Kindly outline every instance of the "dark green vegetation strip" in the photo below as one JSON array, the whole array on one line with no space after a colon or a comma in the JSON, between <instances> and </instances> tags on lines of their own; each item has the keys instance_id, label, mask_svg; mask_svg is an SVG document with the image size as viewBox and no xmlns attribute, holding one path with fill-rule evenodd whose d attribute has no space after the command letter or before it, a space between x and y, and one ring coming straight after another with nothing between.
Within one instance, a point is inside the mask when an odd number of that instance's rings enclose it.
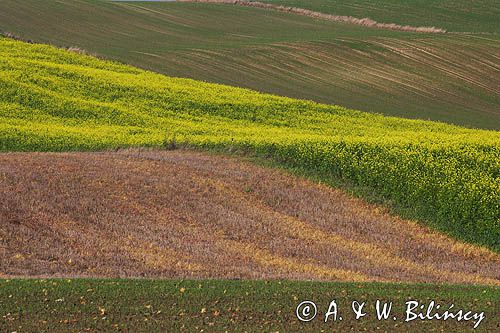
<instances>
[{"instance_id":1,"label":"dark green vegetation strip","mask_svg":"<svg viewBox=\"0 0 500 333\"><path fill-rule=\"evenodd\" d=\"M432 299L446 309L453 303L455 309L464 309L476 312L485 311L485 318L475 332L493 332L498 324L499 289L494 287L385 284L319 283L312 282L218 281L122 280L57 280L0 280L0 332L58 332L97 331L164 332L245 332L318 332L322 329L329 332L365 331L398 332L472 332L473 321L427 321L415 320L405 324L405 301L414 300L427 305ZM318 305L319 317L308 323L300 323L295 316L295 308L303 300L312 300ZM375 321L374 305L377 299L393 302L393 313L389 320ZM337 301L342 321L323 323L324 315L332 299ZM367 316L356 322L350 306L353 300L368 302L365 308Z\"/></svg>"},{"instance_id":2,"label":"dark green vegetation strip","mask_svg":"<svg viewBox=\"0 0 500 333\"><path fill-rule=\"evenodd\" d=\"M500 130L500 72L497 55L500 51L500 37L496 35L484 35L420 34L383 30L333 22L269 10L239 6L192 3L112 3L104 1L78 0L50 1L27 0L23 1L3 0L0 4L0 30L11 32L25 38L64 47L77 46L96 54L173 76L184 77L250 88L260 91L340 105L351 108L409 118L431 119L472 127ZM491 13L490 8L475 1L484 11ZM378 6L362 6L360 10L373 9ZM419 26L428 22L414 22Z\"/></svg>"},{"instance_id":3,"label":"dark green vegetation strip","mask_svg":"<svg viewBox=\"0 0 500 333\"><path fill-rule=\"evenodd\" d=\"M438 123L387 117L311 102L261 94L248 90L182 79L175 79L126 66L56 49L52 47L0 39L0 151L46 151L91 150L130 146L172 146L178 143L209 149L236 149L270 157L287 166L303 168L319 175L332 175L372 189L380 195L414 211L419 218L461 239L478 243L498 251L500 236L500 132L473 130Z\"/></svg>"},{"instance_id":4,"label":"dark green vegetation strip","mask_svg":"<svg viewBox=\"0 0 500 333\"><path fill-rule=\"evenodd\" d=\"M380 22L414 26L433 26L447 29L448 31L465 32L477 32L500 33L500 27L498 23L500 15L500 6L497 0L413 0L409 1L395 0L260 0L264 2L287 6L298 7L330 14L351 16L361 18L368 17Z\"/></svg>"}]
</instances>

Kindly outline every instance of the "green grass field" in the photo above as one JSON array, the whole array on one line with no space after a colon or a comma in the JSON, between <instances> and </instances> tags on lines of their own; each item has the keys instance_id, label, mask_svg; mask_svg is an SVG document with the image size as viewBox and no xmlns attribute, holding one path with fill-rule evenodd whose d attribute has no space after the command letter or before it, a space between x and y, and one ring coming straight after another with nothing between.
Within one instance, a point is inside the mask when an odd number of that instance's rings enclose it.
<instances>
[{"instance_id":1,"label":"green grass field","mask_svg":"<svg viewBox=\"0 0 500 333\"><path fill-rule=\"evenodd\" d=\"M340 105L351 108L397 116L443 121L470 127L500 130L500 78L496 55L500 50L499 35L421 34L375 29L333 22L269 10L237 6L193 3L113 3L95 0L25 1L4 0L0 4L0 30L11 32L22 37L63 47L76 46L105 57L173 76L185 77L249 88L264 92ZM482 8L478 12L486 23L492 10L485 10L487 4L476 4ZM366 8L367 15L358 16L371 16L370 8ZM460 17L452 17L461 24Z\"/></svg>"},{"instance_id":2,"label":"green grass field","mask_svg":"<svg viewBox=\"0 0 500 333\"><path fill-rule=\"evenodd\" d=\"M384 23L395 23L403 25L420 26L432 26L444 28L451 32L473 32L500 33L500 28L498 21L500 14L500 6L496 0L481 0L477 1L459 0L440 0L416 0L410 1L390 0L275 0L260 0L264 2L308 9L331 14L352 16L360 18L368 17Z\"/></svg>"},{"instance_id":3,"label":"green grass field","mask_svg":"<svg viewBox=\"0 0 500 333\"><path fill-rule=\"evenodd\" d=\"M500 290L494 287L470 286L448 286L384 284L321 283L285 281L185 281L163 280L62 280L0 280L0 331L5 332L60 332L93 331L176 332L345 332L349 331L412 332L493 332L497 324L496 320ZM475 331L473 321L425 321L417 320L405 322L405 303L409 300L415 300L427 305L432 299L446 309L452 304L458 309L485 313L485 318ZM318 306L318 317L311 322L301 323L295 316L296 307L303 300L313 300ZM377 299L393 302L392 316L397 317L379 321L375 319L375 303ZM343 320L324 322L324 316L332 299L336 301ZM355 321L350 304L355 300L366 303L367 316Z\"/></svg>"},{"instance_id":4,"label":"green grass field","mask_svg":"<svg viewBox=\"0 0 500 333\"><path fill-rule=\"evenodd\" d=\"M0 151L47 151L94 150L130 146L168 146L183 144L207 149L238 150L271 158L286 166L303 168L320 176L335 176L369 188L382 197L411 210L414 216L461 239L499 249L500 197L500 133L494 131L474 130L432 122L387 117L316 103L263 94L248 90L184 79L171 78L116 63L108 62L43 45L31 44L0 38Z\"/></svg>"}]
</instances>

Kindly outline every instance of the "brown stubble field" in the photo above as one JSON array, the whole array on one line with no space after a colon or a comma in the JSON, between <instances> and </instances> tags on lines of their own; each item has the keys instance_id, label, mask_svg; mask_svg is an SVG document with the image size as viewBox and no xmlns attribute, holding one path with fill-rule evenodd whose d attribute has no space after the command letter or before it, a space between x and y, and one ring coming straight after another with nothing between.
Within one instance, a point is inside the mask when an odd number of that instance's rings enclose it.
<instances>
[{"instance_id":1,"label":"brown stubble field","mask_svg":"<svg viewBox=\"0 0 500 333\"><path fill-rule=\"evenodd\" d=\"M456 241L420 225L390 215L381 208L349 196L342 191L291 176L282 171L263 168L239 159L188 151L123 150L116 152L84 153L7 153L0 156L0 274L5 277L128 277L266 279L309 279L316 280L456 283L500 285L500 256L488 250Z\"/></svg>"}]
</instances>

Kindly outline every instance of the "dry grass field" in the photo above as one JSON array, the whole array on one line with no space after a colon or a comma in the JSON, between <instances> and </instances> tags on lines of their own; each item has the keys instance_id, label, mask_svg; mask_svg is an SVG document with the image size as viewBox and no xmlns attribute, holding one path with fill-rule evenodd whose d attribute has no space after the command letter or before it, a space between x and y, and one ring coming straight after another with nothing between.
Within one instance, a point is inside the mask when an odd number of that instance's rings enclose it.
<instances>
[{"instance_id":1,"label":"dry grass field","mask_svg":"<svg viewBox=\"0 0 500 333\"><path fill-rule=\"evenodd\" d=\"M239 159L188 151L123 150L116 152L86 153L8 153L0 155L0 264L2 277L152 277L175 278L302 279L366 282L372 281L458 283L500 285L500 256L488 250L456 241L420 225L391 216L383 210L332 188L290 176L279 170L262 168Z\"/></svg>"}]
</instances>

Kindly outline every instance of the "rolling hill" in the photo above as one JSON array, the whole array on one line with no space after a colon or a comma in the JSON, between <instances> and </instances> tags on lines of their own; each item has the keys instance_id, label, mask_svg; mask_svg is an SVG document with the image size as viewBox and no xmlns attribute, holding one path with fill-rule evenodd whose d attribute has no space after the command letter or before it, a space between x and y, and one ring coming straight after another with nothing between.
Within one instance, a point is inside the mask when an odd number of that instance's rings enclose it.
<instances>
[{"instance_id":1,"label":"rolling hill","mask_svg":"<svg viewBox=\"0 0 500 333\"><path fill-rule=\"evenodd\" d=\"M0 20L0 40L0 332L132 331L137 332L307 332L332 331L423 332L463 331L492 332L498 327L497 313L500 290L500 134L500 97L499 35L494 20L499 10L489 1L429 1L265 1L343 15L369 16L381 22L443 26L449 33L414 33L357 26L275 10L240 6L193 3L112 2L95 0L20 1L0 0ZM481 320L405 320L407 300L459 309L480 313ZM319 306L314 320L305 323L298 320L302 300L312 300ZM389 320L375 320L377 300L393 302ZM340 320L325 321L325 312L333 298L339 304ZM367 317L358 319L350 309L353 301L366 302ZM200 80L246 87L254 90L204 82ZM457 125L401 117L439 120ZM362 109L371 113L338 106L331 103Z\"/></svg>"},{"instance_id":2,"label":"rolling hill","mask_svg":"<svg viewBox=\"0 0 500 333\"><path fill-rule=\"evenodd\" d=\"M250 88L259 91L341 105L366 111L410 118L430 119L472 127L500 130L500 71L497 55L500 51L499 35L443 34L426 34L376 29L318 19L263 9L219 4L187 3L145 3L129 2L117 3L87 0L41 1L29 0L23 1L5 0L0 3L0 30L26 38L63 47L75 46L105 57L169 75ZM371 15L370 7L364 6L352 13L362 17ZM475 15L484 15L486 23L489 16L478 2L473 2L480 8ZM436 22L419 21L415 19L415 25L433 24ZM413 11L420 19L425 16L423 11ZM457 13L452 19L462 24ZM382 21L387 17L373 16Z\"/></svg>"},{"instance_id":3,"label":"rolling hill","mask_svg":"<svg viewBox=\"0 0 500 333\"><path fill-rule=\"evenodd\" d=\"M270 158L285 166L303 169L325 179L335 177L366 188L397 206L407 209L410 215L464 240L476 242L498 250L500 193L500 133L494 131L474 130L434 122L386 117L313 102L263 94L248 90L184 79L172 78L113 62L105 61L44 45L31 44L0 38L0 151L48 151L93 150L131 146L143 146L173 148L180 145L226 151L240 151Z\"/></svg>"},{"instance_id":4,"label":"rolling hill","mask_svg":"<svg viewBox=\"0 0 500 333\"><path fill-rule=\"evenodd\" d=\"M381 22L394 23L402 25L423 26L433 26L443 28L451 32L500 33L498 22L500 15L500 6L496 0L477 0L473 1L463 0L444 0L439 1L431 0L416 0L410 1L390 0L267 0L262 0L261 2L307 9L325 13L350 16L363 18L368 17Z\"/></svg>"},{"instance_id":5,"label":"rolling hill","mask_svg":"<svg viewBox=\"0 0 500 333\"><path fill-rule=\"evenodd\" d=\"M391 216L378 207L350 197L341 191L288 175L284 172L260 167L229 158L185 151L124 150L118 152L86 153L0 154L0 173L2 177L0 193L0 246L7 249L0 258L1 273L7 276L54 277L114 277L183 278L327 280L354 282L404 282L500 285L499 274L500 255L478 247L458 242L417 224Z\"/></svg>"}]
</instances>

